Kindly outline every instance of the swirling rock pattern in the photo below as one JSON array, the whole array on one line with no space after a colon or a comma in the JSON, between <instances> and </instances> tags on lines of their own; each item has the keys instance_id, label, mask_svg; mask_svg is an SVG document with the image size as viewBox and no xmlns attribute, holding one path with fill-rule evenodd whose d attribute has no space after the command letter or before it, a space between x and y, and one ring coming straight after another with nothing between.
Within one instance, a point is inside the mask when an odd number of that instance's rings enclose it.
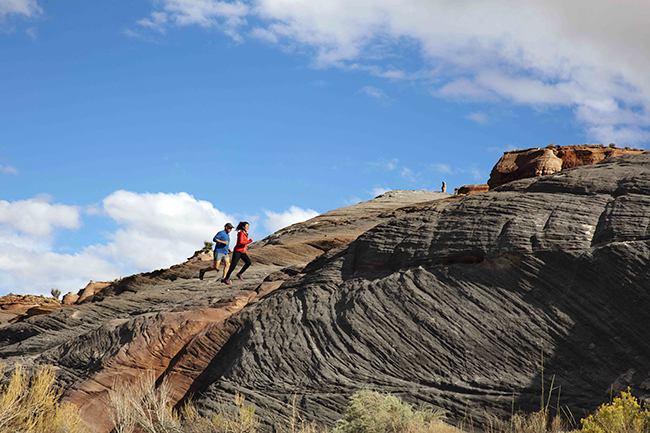
<instances>
[{"instance_id":1,"label":"swirling rock pattern","mask_svg":"<svg viewBox=\"0 0 650 433\"><path fill-rule=\"evenodd\" d=\"M246 394L268 418L296 393L300 409L308 415L329 424L339 417L350 394L367 387L396 394L413 403L427 403L448 410L452 419L481 421L485 410L506 415L513 409L539 410L541 394L553 387L552 407L557 405L558 387L562 387L559 405L566 405L578 419L608 400L610 385L628 371L640 372L629 383L642 384L650 367L650 342L647 338L650 317L650 154L609 159L599 164L513 182L491 192L440 201L389 220L373 228L347 246L327 253L307 266L303 277L286 281L281 288L230 321L237 330L214 358L208 374L195 391L206 408L235 391ZM643 388L632 388L644 398Z\"/></svg>"}]
</instances>

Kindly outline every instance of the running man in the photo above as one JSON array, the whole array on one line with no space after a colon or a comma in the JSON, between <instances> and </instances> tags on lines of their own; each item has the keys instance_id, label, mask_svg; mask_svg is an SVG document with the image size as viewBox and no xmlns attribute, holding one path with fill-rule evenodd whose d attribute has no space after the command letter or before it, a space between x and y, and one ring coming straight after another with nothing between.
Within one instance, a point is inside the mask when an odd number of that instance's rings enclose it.
<instances>
[{"instance_id":1,"label":"running man","mask_svg":"<svg viewBox=\"0 0 650 433\"><path fill-rule=\"evenodd\" d=\"M229 268L230 263L229 252L229 246L230 238L229 233L233 230L234 226L229 222L224 226L224 230L218 232L212 240L215 244L214 251L214 261L212 266L200 270L199 275L199 279L202 281L205 273L213 270L218 271L220 263L224 263L222 283L231 284L226 278L226 274Z\"/></svg>"}]
</instances>

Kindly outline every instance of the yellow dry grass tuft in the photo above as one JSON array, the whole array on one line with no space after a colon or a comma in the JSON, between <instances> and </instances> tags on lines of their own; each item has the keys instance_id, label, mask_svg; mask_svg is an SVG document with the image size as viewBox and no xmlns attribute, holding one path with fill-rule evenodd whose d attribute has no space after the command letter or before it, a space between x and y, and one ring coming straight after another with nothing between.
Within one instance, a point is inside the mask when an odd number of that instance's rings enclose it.
<instances>
[{"instance_id":1,"label":"yellow dry grass tuft","mask_svg":"<svg viewBox=\"0 0 650 433\"><path fill-rule=\"evenodd\" d=\"M59 403L60 394L55 385L55 375L52 367L40 367L31 378L26 374L22 366L17 365L8 384L0 387L0 432L41 433L80 433L85 430L77 407L69 403ZM0 366L0 377L4 377L4 366Z\"/></svg>"}]
</instances>

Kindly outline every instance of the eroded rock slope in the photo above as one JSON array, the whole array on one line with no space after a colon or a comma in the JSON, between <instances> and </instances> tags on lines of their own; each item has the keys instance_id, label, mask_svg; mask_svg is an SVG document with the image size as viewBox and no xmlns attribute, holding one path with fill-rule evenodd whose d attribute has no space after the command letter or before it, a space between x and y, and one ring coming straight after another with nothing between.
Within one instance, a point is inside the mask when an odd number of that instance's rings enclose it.
<instances>
[{"instance_id":1,"label":"eroded rock slope","mask_svg":"<svg viewBox=\"0 0 650 433\"><path fill-rule=\"evenodd\" d=\"M486 410L507 415L514 408L539 410L541 390L561 387L559 406L566 406L578 419L610 399L611 391L629 384L644 399L650 368L650 313L650 154L615 158L546 176L515 181L490 192L438 202L395 217L371 229L349 245L327 253L309 264L300 278L294 278L249 309L228 320L232 333L191 390L205 407L214 408L216 402L240 391L259 407L266 418L283 409L295 393L301 411L327 424L339 417L350 394L368 387L400 395L409 402L431 404L449 411L451 418L481 421ZM556 406L557 388L550 404Z\"/></svg>"},{"instance_id":2,"label":"eroded rock slope","mask_svg":"<svg viewBox=\"0 0 650 433\"><path fill-rule=\"evenodd\" d=\"M221 284L215 273L208 273L203 281L198 280L198 270L211 262L211 253L197 252L185 263L170 268L127 277L91 293L77 305L68 306L47 314L31 317L15 315L19 323L0 324L0 358L10 369L18 363L31 367L41 364L50 364L55 366L66 399L80 406L89 425L99 433L110 429L109 415L106 410L106 392L118 381L133 381L153 370L157 379L167 378L171 382L177 402L205 381L204 377L212 372L214 358L231 339L237 327L229 318L245 310L276 289L285 281L299 274L308 262L330 250L347 244L375 225L396 215L450 196L442 193L418 191L392 191L373 200L322 214L308 221L288 227L262 241L251 245L249 254L254 261L243 282L236 281L231 287Z\"/></svg>"}]
</instances>

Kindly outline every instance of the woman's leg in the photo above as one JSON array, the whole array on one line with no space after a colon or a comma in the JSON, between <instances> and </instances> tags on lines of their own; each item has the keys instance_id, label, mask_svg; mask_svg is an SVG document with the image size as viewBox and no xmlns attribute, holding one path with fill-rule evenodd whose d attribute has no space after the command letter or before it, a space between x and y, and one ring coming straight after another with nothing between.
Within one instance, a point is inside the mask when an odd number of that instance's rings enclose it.
<instances>
[{"instance_id":1,"label":"woman's leg","mask_svg":"<svg viewBox=\"0 0 650 433\"><path fill-rule=\"evenodd\" d=\"M251 260L246 253L241 253L241 259L243 260L244 264L244 265L238 274L239 275L243 274L250 266L251 264Z\"/></svg>"},{"instance_id":2,"label":"woman's leg","mask_svg":"<svg viewBox=\"0 0 650 433\"><path fill-rule=\"evenodd\" d=\"M229 269L225 277L225 280L229 280L232 273L240 258L241 254L240 252L234 250L233 254L233 258Z\"/></svg>"}]
</instances>

